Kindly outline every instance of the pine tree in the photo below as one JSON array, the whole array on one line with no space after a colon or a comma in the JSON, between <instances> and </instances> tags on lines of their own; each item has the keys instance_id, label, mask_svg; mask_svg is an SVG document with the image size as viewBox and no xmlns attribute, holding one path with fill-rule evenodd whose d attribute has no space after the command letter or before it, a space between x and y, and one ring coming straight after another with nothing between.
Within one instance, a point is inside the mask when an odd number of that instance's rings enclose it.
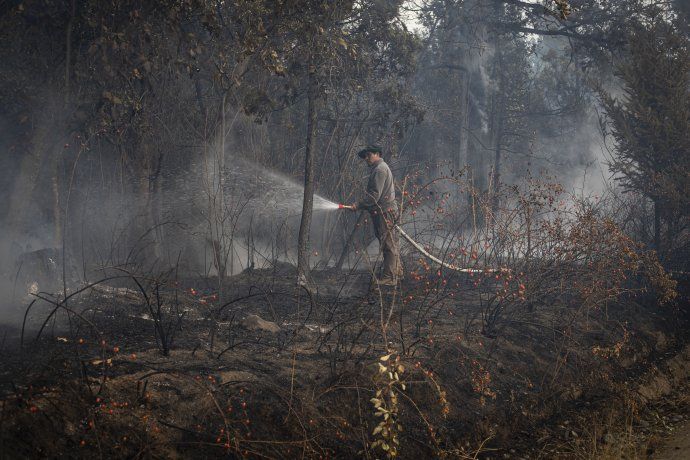
<instances>
[{"instance_id":1,"label":"pine tree","mask_svg":"<svg viewBox=\"0 0 690 460\"><path fill-rule=\"evenodd\" d=\"M640 192L653 202L655 227L654 244L658 252L663 256L677 250L687 236L690 182L690 53L688 40L674 31L673 25L658 19L648 26L639 26L630 36L630 54L628 59L618 66L618 75L622 82L624 93L620 99L604 94L604 102L611 124L611 132L617 144L611 166L613 171L619 174L620 183L627 189Z\"/></svg>"}]
</instances>

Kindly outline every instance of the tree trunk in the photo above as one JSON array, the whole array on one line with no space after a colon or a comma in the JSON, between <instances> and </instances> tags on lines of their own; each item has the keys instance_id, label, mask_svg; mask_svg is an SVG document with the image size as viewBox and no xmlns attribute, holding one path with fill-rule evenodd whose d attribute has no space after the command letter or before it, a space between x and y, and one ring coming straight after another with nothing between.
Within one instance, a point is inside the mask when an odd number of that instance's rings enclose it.
<instances>
[{"instance_id":1,"label":"tree trunk","mask_svg":"<svg viewBox=\"0 0 690 460\"><path fill-rule=\"evenodd\" d=\"M654 200L654 246L658 256L661 258L661 210L660 208L661 206L658 200Z\"/></svg>"},{"instance_id":2,"label":"tree trunk","mask_svg":"<svg viewBox=\"0 0 690 460\"><path fill-rule=\"evenodd\" d=\"M495 142L494 149L495 147L494 164L492 182L492 221L495 221L498 213L499 207L500 179L500 169L502 148L503 134L504 114L502 113L504 108L500 106L496 108L500 112L498 115L498 123L495 135Z\"/></svg>"},{"instance_id":3,"label":"tree trunk","mask_svg":"<svg viewBox=\"0 0 690 460\"><path fill-rule=\"evenodd\" d=\"M51 179L52 185L53 211L54 223L53 246L56 248L63 248L63 227L60 190L60 155L55 154L53 160ZM67 216L65 216L66 221Z\"/></svg>"},{"instance_id":4,"label":"tree trunk","mask_svg":"<svg viewBox=\"0 0 690 460\"><path fill-rule=\"evenodd\" d=\"M134 231L132 235L133 244L138 245L135 253L141 257L136 259L136 263L145 263L150 261L153 256L153 240L155 233L152 228L153 224L151 220L151 183L148 175L148 171L144 166L136 178L137 209L136 220L132 227Z\"/></svg>"},{"instance_id":5,"label":"tree trunk","mask_svg":"<svg viewBox=\"0 0 690 460\"><path fill-rule=\"evenodd\" d=\"M34 220L29 211L33 204L32 200L34 191L37 188L40 176L41 166L45 159L50 146L49 130L53 127L45 114L41 114L32 136L32 142L28 152L23 155L19 169L14 181L14 187L9 199L8 212L7 216L10 228L14 231L16 235L21 235L27 232L29 221Z\"/></svg>"},{"instance_id":6,"label":"tree trunk","mask_svg":"<svg viewBox=\"0 0 690 460\"><path fill-rule=\"evenodd\" d=\"M461 103L459 108L460 112L460 118L458 152L457 160L458 159L456 167L457 171L461 171L468 161L469 120L470 100L470 82L471 75L469 71L464 71L460 77L461 84L460 93L461 94L460 101Z\"/></svg>"},{"instance_id":7,"label":"tree trunk","mask_svg":"<svg viewBox=\"0 0 690 460\"><path fill-rule=\"evenodd\" d=\"M60 140L67 128L66 123L70 97L70 76L72 56L72 49L71 45L73 28L76 11L76 1L72 0L69 19L66 27L65 40L65 61L63 99L62 104L56 101L52 104L45 100L34 134L30 153L23 156L19 172L16 178L8 209L8 217L10 224L10 228L20 235L25 233L30 220L29 211L32 206L33 195L38 187L41 176L41 165L47 162L48 174L51 184L51 205L54 224L52 246L61 248L63 241L63 223L60 192L60 160L62 156L62 144Z\"/></svg>"},{"instance_id":8,"label":"tree trunk","mask_svg":"<svg viewBox=\"0 0 690 460\"><path fill-rule=\"evenodd\" d=\"M503 143L504 126L506 115L506 108L505 81L503 77L504 70L501 52L499 50L496 60L496 64L497 68L495 73L498 73L498 81L497 94L495 95L492 110L492 124L491 128L493 132L494 163L493 168L491 184L491 220L495 222L499 207L500 177L500 171Z\"/></svg>"},{"instance_id":9,"label":"tree trunk","mask_svg":"<svg viewBox=\"0 0 690 460\"><path fill-rule=\"evenodd\" d=\"M314 154L317 126L316 108L317 86L316 78L313 72L310 70L308 84L307 135L306 141L305 162L304 188L302 212L298 240L298 283L305 285L309 283L310 279L309 254L309 236L313 205L314 187Z\"/></svg>"},{"instance_id":10,"label":"tree trunk","mask_svg":"<svg viewBox=\"0 0 690 460\"><path fill-rule=\"evenodd\" d=\"M68 215L62 216L61 201L60 179L61 159L64 153L59 145L55 150L60 149L58 154L52 154L52 161L53 163L51 176L53 199L54 233L54 247L60 247L64 249L63 244L65 236L63 227L66 223ZM72 35L76 13L76 0L71 0L70 17L67 26L65 40L65 50L64 101L63 113L67 113L70 105L71 73L72 49Z\"/></svg>"}]
</instances>

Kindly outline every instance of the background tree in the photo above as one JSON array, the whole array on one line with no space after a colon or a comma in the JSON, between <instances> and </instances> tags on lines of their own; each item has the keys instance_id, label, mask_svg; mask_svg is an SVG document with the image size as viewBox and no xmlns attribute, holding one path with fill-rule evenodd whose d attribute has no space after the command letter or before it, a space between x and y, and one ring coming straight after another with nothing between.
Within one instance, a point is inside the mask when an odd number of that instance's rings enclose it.
<instances>
[{"instance_id":1,"label":"background tree","mask_svg":"<svg viewBox=\"0 0 690 460\"><path fill-rule=\"evenodd\" d=\"M616 69L623 86L622 98L604 94L604 101L610 121L611 133L616 141L611 168L617 173L624 187L641 193L650 199L654 206L654 247L668 261L682 261L688 249L688 221L690 206L690 178L688 174L690 167L690 52L687 39L676 33L672 25L659 17L653 17L648 24L640 24L630 36L629 56Z\"/></svg>"}]
</instances>

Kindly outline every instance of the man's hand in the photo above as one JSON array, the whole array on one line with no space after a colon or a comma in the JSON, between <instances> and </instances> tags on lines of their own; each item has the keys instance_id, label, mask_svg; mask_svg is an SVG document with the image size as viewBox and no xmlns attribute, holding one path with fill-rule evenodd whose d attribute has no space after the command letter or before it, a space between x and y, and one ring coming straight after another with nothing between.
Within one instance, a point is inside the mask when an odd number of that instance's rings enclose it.
<instances>
[{"instance_id":1,"label":"man's hand","mask_svg":"<svg viewBox=\"0 0 690 460\"><path fill-rule=\"evenodd\" d=\"M357 205L357 203L353 203L350 207L350 208L352 211L356 211L358 210Z\"/></svg>"}]
</instances>

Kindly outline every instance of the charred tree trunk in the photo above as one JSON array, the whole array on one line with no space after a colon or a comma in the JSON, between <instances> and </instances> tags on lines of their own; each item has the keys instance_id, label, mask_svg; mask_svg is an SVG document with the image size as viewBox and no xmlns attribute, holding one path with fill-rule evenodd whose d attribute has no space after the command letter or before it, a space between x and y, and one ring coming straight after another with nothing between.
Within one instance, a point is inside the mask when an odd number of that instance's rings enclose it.
<instances>
[{"instance_id":1,"label":"charred tree trunk","mask_svg":"<svg viewBox=\"0 0 690 460\"><path fill-rule=\"evenodd\" d=\"M468 158L469 123L470 97L470 82L471 75L469 71L465 71L461 76L461 85L460 112L459 143L457 171L461 171L467 162Z\"/></svg>"},{"instance_id":2,"label":"charred tree trunk","mask_svg":"<svg viewBox=\"0 0 690 460\"><path fill-rule=\"evenodd\" d=\"M504 127L506 115L506 96L505 89L504 69L501 51L499 49L496 59L496 67L495 72L498 76L497 93L494 97L492 112L492 121L491 125L493 137L494 158L494 162L491 181L491 217L492 223L496 219L499 208L500 177L504 131Z\"/></svg>"},{"instance_id":3,"label":"charred tree trunk","mask_svg":"<svg viewBox=\"0 0 690 460\"><path fill-rule=\"evenodd\" d=\"M61 153L52 155L52 172L51 176L53 199L54 232L53 236L54 240L54 247L62 247L64 250L64 242L65 236L63 226L66 224L67 216L63 216L60 184L61 160L63 153L59 146L55 149ZM63 114L69 111L71 91L71 73L72 51L72 37L76 13L76 1L72 0L70 4L70 17L67 25L65 39L65 52L64 101Z\"/></svg>"},{"instance_id":4,"label":"charred tree trunk","mask_svg":"<svg viewBox=\"0 0 690 460\"><path fill-rule=\"evenodd\" d=\"M503 59L503 52L501 46L501 36L495 32L491 40L496 50L496 54L493 65L493 74L496 81L496 87L492 95L490 132L494 157L490 183L490 190L487 191L490 197L490 209L488 218L490 226L495 222L499 208L500 177L501 161L504 137L504 125L506 121L507 111L506 82L504 76L506 70ZM495 4L494 15L500 19L505 15L505 7L498 4Z\"/></svg>"},{"instance_id":5,"label":"charred tree trunk","mask_svg":"<svg viewBox=\"0 0 690 460\"><path fill-rule=\"evenodd\" d=\"M498 122L495 135L494 156L494 164L492 180L492 201L491 206L492 220L495 220L497 216L499 208L500 178L500 171L502 151L503 134L504 116L502 112L504 108L500 107L498 109L501 113L498 114Z\"/></svg>"},{"instance_id":6,"label":"charred tree trunk","mask_svg":"<svg viewBox=\"0 0 690 460\"><path fill-rule=\"evenodd\" d=\"M661 237L661 205L658 199L654 199L654 246L657 253L660 258L662 258Z\"/></svg>"},{"instance_id":7,"label":"charred tree trunk","mask_svg":"<svg viewBox=\"0 0 690 460\"><path fill-rule=\"evenodd\" d=\"M157 223L155 199L158 186L162 157L159 152L154 152L148 139L138 137L132 144L131 150L141 153L139 157L128 159L132 162L131 171L131 186L137 200L133 205L135 219L132 221L129 232L130 248L128 263L145 264L156 260L160 252L158 247L157 234L158 230Z\"/></svg>"},{"instance_id":8,"label":"charred tree trunk","mask_svg":"<svg viewBox=\"0 0 690 460\"><path fill-rule=\"evenodd\" d=\"M298 283L308 285L310 280L309 253L309 237L313 206L314 186L314 153L316 141L317 121L316 111L317 83L314 71L310 69L308 81L307 135L306 141L305 162L304 189L302 211L298 240Z\"/></svg>"},{"instance_id":9,"label":"charred tree trunk","mask_svg":"<svg viewBox=\"0 0 690 460\"><path fill-rule=\"evenodd\" d=\"M63 223L61 206L60 181L60 160L61 155L54 155L52 170L52 176L51 180L52 184L53 210L54 223L53 246L57 248L63 247L63 239L64 235L63 230Z\"/></svg>"},{"instance_id":10,"label":"charred tree trunk","mask_svg":"<svg viewBox=\"0 0 690 460\"><path fill-rule=\"evenodd\" d=\"M38 114L34 122L36 128L31 134L31 142L27 152L22 158L9 199L7 219L9 229L17 236L29 234L38 228L37 222L41 214L50 215L53 219L53 231L50 239L43 241L43 245L59 247L62 243L61 220L59 167L63 152L63 145L68 139L62 135L56 136L55 133L63 133L67 128L62 116L64 107L61 101L45 102L42 113ZM50 186L40 187L46 183ZM56 117L56 112L61 114Z\"/></svg>"},{"instance_id":11,"label":"charred tree trunk","mask_svg":"<svg viewBox=\"0 0 690 460\"><path fill-rule=\"evenodd\" d=\"M29 220L28 211L33 203L31 198L39 180L42 162L45 161L45 156L49 146L49 134L50 128L42 124L37 124L37 128L33 135L32 143L30 147L29 152L23 155L19 169L15 179L13 191L9 198L8 215L8 220L10 223L10 228L19 235L24 233ZM48 125L47 119L46 121L38 119ZM41 118L45 119L45 114Z\"/></svg>"},{"instance_id":12,"label":"charred tree trunk","mask_svg":"<svg viewBox=\"0 0 690 460\"><path fill-rule=\"evenodd\" d=\"M479 79L480 86L484 86L483 90L476 94L473 100L474 109L468 104L468 109L472 109L472 115L468 121L468 132L477 133L477 137L468 143L467 152L468 181L472 190L468 197L468 205L472 213L472 225L475 229L484 227L486 218L486 200L488 192L488 162L487 157L492 148L486 145L491 145L491 133L483 133L481 108L483 107L490 111L488 96L490 92L489 88L483 83L483 79ZM487 22L483 19L478 21L474 30L474 40L476 47L481 48L489 44L490 39ZM471 49L470 53L472 68L475 74L488 64L489 54L478 52ZM488 18L493 16L488 2L476 2L476 7L480 18Z\"/></svg>"},{"instance_id":13,"label":"charred tree trunk","mask_svg":"<svg viewBox=\"0 0 690 460\"><path fill-rule=\"evenodd\" d=\"M33 216L29 217L28 212L31 207L33 196L37 189L41 179L42 164L47 170L47 178L50 182L51 203L53 222L53 231L52 246L57 247L62 247L64 238L63 227L65 219L62 215L61 205L60 174L60 163L63 153L61 140L63 133L67 131L66 114L69 110L71 82L72 38L76 13L76 1L72 0L70 4L70 15L65 31L65 60L63 98L59 103L56 99L52 105L46 101L43 106L42 111L33 140L30 153L23 157L20 168L10 200L8 211L10 226L17 234L23 234L29 221L33 220ZM57 139L54 133L59 133Z\"/></svg>"},{"instance_id":14,"label":"charred tree trunk","mask_svg":"<svg viewBox=\"0 0 690 460\"><path fill-rule=\"evenodd\" d=\"M74 22L76 14L76 1L72 0L70 10L70 18L67 25L66 31L65 72L64 81L65 79L65 89L64 91L65 105L68 105L70 98L70 79L71 71L72 49L72 33L74 26Z\"/></svg>"}]
</instances>

